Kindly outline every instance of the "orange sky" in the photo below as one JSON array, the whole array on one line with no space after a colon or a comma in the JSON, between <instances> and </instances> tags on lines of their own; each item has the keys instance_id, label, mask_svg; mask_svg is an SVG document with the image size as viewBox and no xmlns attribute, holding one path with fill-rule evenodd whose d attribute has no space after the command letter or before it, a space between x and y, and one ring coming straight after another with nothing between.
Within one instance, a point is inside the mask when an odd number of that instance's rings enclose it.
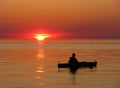
<instances>
[{"instance_id":1,"label":"orange sky","mask_svg":"<svg viewBox=\"0 0 120 88\"><path fill-rule=\"evenodd\" d=\"M120 38L120 1L118 0L0 0L0 37L2 38L10 36L16 34L26 34L38 32L46 32L54 34L60 34L64 33L64 34L68 35L63 37L65 38Z\"/></svg>"}]
</instances>

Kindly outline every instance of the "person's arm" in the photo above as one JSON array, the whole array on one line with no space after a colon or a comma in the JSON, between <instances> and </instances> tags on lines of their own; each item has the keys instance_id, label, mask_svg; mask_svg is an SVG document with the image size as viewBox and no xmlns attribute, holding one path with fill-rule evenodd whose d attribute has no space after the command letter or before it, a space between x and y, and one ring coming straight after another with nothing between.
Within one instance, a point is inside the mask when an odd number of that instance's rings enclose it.
<instances>
[{"instance_id":1,"label":"person's arm","mask_svg":"<svg viewBox=\"0 0 120 88\"><path fill-rule=\"evenodd\" d=\"M69 64L71 60L71 56L68 61Z\"/></svg>"},{"instance_id":2,"label":"person's arm","mask_svg":"<svg viewBox=\"0 0 120 88\"><path fill-rule=\"evenodd\" d=\"M76 62L78 62L78 61L75 57Z\"/></svg>"}]
</instances>

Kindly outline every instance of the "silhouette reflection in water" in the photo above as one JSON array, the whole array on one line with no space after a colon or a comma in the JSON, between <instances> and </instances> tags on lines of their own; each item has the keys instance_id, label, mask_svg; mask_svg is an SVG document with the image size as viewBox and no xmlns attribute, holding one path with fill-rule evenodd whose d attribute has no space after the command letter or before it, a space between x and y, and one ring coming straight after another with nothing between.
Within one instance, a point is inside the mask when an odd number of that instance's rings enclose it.
<instances>
[{"instance_id":1,"label":"silhouette reflection in water","mask_svg":"<svg viewBox=\"0 0 120 88\"><path fill-rule=\"evenodd\" d=\"M70 67L69 72L71 76L70 80L71 78L71 83L72 85L76 85L76 79L77 71L81 69L86 69L84 68L71 68ZM87 71L91 72L95 72L96 71L96 67L95 69L93 68L89 68L89 70Z\"/></svg>"},{"instance_id":2,"label":"silhouette reflection in water","mask_svg":"<svg viewBox=\"0 0 120 88\"><path fill-rule=\"evenodd\" d=\"M76 75L72 74L71 77L71 83L72 85L76 85Z\"/></svg>"},{"instance_id":3,"label":"silhouette reflection in water","mask_svg":"<svg viewBox=\"0 0 120 88\"><path fill-rule=\"evenodd\" d=\"M69 70L70 74L74 74L75 75L78 69L78 67L74 68L70 68Z\"/></svg>"}]
</instances>

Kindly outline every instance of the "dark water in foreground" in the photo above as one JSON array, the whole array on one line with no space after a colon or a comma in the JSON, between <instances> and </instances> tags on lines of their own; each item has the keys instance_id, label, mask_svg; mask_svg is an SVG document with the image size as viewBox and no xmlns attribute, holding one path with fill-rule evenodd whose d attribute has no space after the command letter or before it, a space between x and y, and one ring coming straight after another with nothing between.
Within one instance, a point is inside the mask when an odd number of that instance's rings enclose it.
<instances>
[{"instance_id":1,"label":"dark water in foreground","mask_svg":"<svg viewBox=\"0 0 120 88\"><path fill-rule=\"evenodd\" d=\"M120 88L120 40L47 40L43 42L39 42L34 40L0 40L0 88ZM75 52L79 61L92 61L97 60L98 64L97 69L79 69L75 75L73 75L69 73L69 69L59 69L59 72L57 66L58 61L63 62L67 62L69 57L70 57L73 52Z\"/></svg>"}]
</instances>

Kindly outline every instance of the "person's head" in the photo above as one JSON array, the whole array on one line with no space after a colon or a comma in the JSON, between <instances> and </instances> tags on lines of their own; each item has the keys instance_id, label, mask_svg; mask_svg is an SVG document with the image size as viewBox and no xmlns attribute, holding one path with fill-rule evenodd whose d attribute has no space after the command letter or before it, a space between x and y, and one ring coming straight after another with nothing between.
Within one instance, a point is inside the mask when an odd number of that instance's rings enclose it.
<instances>
[{"instance_id":1,"label":"person's head","mask_svg":"<svg viewBox=\"0 0 120 88\"><path fill-rule=\"evenodd\" d=\"M74 53L73 52L72 57L75 57L76 54Z\"/></svg>"}]
</instances>

